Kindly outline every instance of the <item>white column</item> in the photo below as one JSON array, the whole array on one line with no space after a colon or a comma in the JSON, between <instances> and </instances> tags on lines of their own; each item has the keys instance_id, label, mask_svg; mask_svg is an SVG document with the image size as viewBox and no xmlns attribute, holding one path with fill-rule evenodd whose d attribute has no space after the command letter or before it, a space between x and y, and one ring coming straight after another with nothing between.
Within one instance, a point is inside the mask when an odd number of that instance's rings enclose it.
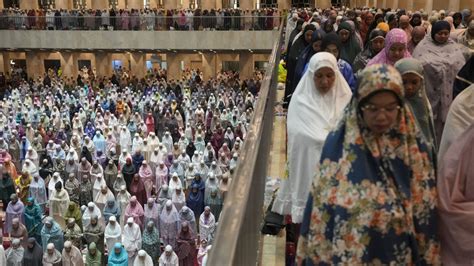
<instances>
[{"instance_id":1,"label":"white column","mask_svg":"<svg viewBox=\"0 0 474 266\"><path fill-rule=\"evenodd\" d=\"M430 12L432 11L433 7L433 0L426 0L425 7L425 11L429 13Z\"/></svg>"},{"instance_id":2,"label":"white column","mask_svg":"<svg viewBox=\"0 0 474 266\"><path fill-rule=\"evenodd\" d=\"M449 11L455 11L455 12L459 10L460 10L460 0L449 0Z\"/></svg>"}]
</instances>

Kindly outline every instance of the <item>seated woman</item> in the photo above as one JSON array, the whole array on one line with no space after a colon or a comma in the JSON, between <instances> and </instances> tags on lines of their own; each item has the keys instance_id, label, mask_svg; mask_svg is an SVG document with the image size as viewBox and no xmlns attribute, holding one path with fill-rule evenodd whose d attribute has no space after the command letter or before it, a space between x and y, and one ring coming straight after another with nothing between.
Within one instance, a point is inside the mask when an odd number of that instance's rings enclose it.
<instances>
[{"instance_id":1,"label":"seated woman","mask_svg":"<svg viewBox=\"0 0 474 266\"><path fill-rule=\"evenodd\" d=\"M414 264L440 264L436 222L437 215L436 210L435 172L428 155L428 148L423 138L418 137L414 118L409 107L404 102L403 82L399 73L392 66L376 64L364 70L357 94L353 98L336 130L330 133L326 139L305 211L298 247L298 259L307 265L324 264L398 264L405 265Z\"/></svg>"}]
</instances>

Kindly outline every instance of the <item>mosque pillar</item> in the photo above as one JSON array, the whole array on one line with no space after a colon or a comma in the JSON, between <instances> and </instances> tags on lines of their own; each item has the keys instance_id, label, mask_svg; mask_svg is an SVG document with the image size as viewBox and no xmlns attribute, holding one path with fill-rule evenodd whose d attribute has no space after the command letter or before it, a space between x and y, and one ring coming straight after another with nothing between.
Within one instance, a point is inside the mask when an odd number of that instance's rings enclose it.
<instances>
[{"instance_id":1,"label":"mosque pillar","mask_svg":"<svg viewBox=\"0 0 474 266\"><path fill-rule=\"evenodd\" d=\"M459 11L460 9L460 0L449 0L449 5L448 10L453 11Z\"/></svg>"},{"instance_id":2,"label":"mosque pillar","mask_svg":"<svg viewBox=\"0 0 474 266\"><path fill-rule=\"evenodd\" d=\"M0 9L4 9L4 5L3 1L0 1Z\"/></svg>"},{"instance_id":3,"label":"mosque pillar","mask_svg":"<svg viewBox=\"0 0 474 266\"><path fill-rule=\"evenodd\" d=\"M430 12L432 11L433 7L433 0L426 0L425 7L425 11L429 13Z\"/></svg>"},{"instance_id":4,"label":"mosque pillar","mask_svg":"<svg viewBox=\"0 0 474 266\"><path fill-rule=\"evenodd\" d=\"M56 0L55 3L56 8L59 9L72 9L72 0Z\"/></svg>"},{"instance_id":5,"label":"mosque pillar","mask_svg":"<svg viewBox=\"0 0 474 266\"><path fill-rule=\"evenodd\" d=\"M399 0L393 0L392 3L391 8L393 9L391 10L395 10L401 7L399 5Z\"/></svg>"},{"instance_id":6,"label":"mosque pillar","mask_svg":"<svg viewBox=\"0 0 474 266\"><path fill-rule=\"evenodd\" d=\"M242 10L251 10L255 9L256 4L255 6L254 0L241 0L240 3L240 7L238 7Z\"/></svg>"},{"instance_id":7,"label":"mosque pillar","mask_svg":"<svg viewBox=\"0 0 474 266\"><path fill-rule=\"evenodd\" d=\"M128 0L127 7L127 9L142 9L143 7L143 0Z\"/></svg>"},{"instance_id":8,"label":"mosque pillar","mask_svg":"<svg viewBox=\"0 0 474 266\"><path fill-rule=\"evenodd\" d=\"M382 8L386 8L387 4L387 0L382 0Z\"/></svg>"},{"instance_id":9,"label":"mosque pillar","mask_svg":"<svg viewBox=\"0 0 474 266\"><path fill-rule=\"evenodd\" d=\"M406 9L410 11L410 10L413 11L414 9L414 0L407 0L407 4Z\"/></svg>"},{"instance_id":10,"label":"mosque pillar","mask_svg":"<svg viewBox=\"0 0 474 266\"><path fill-rule=\"evenodd\" d=\"M177 0L164 0L163 3L164 5L164 9L168 10L169 9L176 9L177 7Z\"/></svg>"},{"instance_id":11,"label":"mosque pillar","mask_svg":"<svg viewBox=\"0 0 474 266\"><path fill-rule=\"evenodd\" d=\"M167 79L169 80L174 79L178 79L180 76L180 61L178 57L175 53L168 53L166 54L167 70Z\"/></svg>"},{"instance_id":12,"label":"mosque pillar","mask_svg":"<svg viewBox=\"0 0 474 266\"><path fill-rule=\"evenodd\" d=\"M2 55L2 61L3 61L1 66L2 68L2 72L6 73L5 74L10 72L10 59L9 52L3 52Z\"/></svg>"},{"instance_id":13,"label":"mosque pillar","mask_svg":"<svg viewBox=\"0 0 474 266\"><path fill-rule=\"evenodd\" d=\"M251 78L253 76L254 68L254 64L253 53L247 52L241 52L239 56L239 74L241 79Z\"/></svg>"},{"instance_id":14,"label":"mosque pillar","mask_svg":"<svg viewBox=\"0 0 474 266\"><path fill-rule=\"evenodd\" d=\"M78 58L77 53L66 52L62 52L60 57L63 75L64 76L69 76L74 78L77 76L78 72Z\"/></svg>"},{"instance_id":15,"label":"mosque pillar","mask_svg":"<svg viewBox=\"0 0 474 266\"><path fill-rule=\"evenodd\" d=\"M215 53L203 53L202 56L202 68L204 79L207 80L211 78L216 76L216 72L217 66L216 68L217 62L217 57Z\"/></svg>"},{"instance_id":16,"label":"mosque pillar","mask_svg":"<svg viewBox=\"0 0 474 266\"><path fill-rule=\"evenodd\" d=\"M291 3L290 1L292 0L279 0L277 1L278 7L279 10L290 9L291 7Z\"/></svg>"},{"instance_id":17,"label":"mosque pillar","mask_svg":"<svg viewBox=\"0 0 474 266\"><path fill-rule=\"evenodd\" d=\"M126 7L126 5L125 0L118 0L117 7L116 7L118 10L123 9L127 8ZM156 7L156 6L157 5L153 6ZM151 6L153 7L152 4Z\"/></svg>"},{"instance_id":18,"label":"mosque pillar","mask_svg":"<svg viewBox=\"0 0 474 266\"><path fill-rule=\"evenodd\" d=\"M32 0L20 0L20 9L35 9L35 10L39 8L38 3L38 1ZM1 3L3 9L3 1L0 1Z\"/></svg>"},{"instance_id":19,"label":"mosque pillar","mask_svg":"<svg viewBox=\"0 0 474 266\"><path fill-rule=\"evenodd\" d=\"M45 72L44 66L44 62L42 58L41 53L33 52L26 52L26 62L27 74L29 78L33 78L34 79L41 75L43 75Z\"/></svg>"},{"instance_id":20,"label":"mosque pillar","mask_svg":"<svg viewBox=\"0 0 474 266\"><path fill-rule=\"evenodd\" d=\"M95 67L97 72L99 76L111 76L112 72L112 58L111 54L102 52L99 52L95 54L95 61L96 65Z\"/></svg>"},{"instance_id":21,"label":"mosque pillar","mask_svg":"<svg viewBox=\"0 0 474 266\"><path fill-rule=\"evenodd\" d=\"M378 6L377 0L373 0L373 5L372 6L376 8L378 7L377 4Z\"/></svg>"},{"instance_id":22,"label":"mosque pillar","mask_svg":"<svg viewBox=\"0 0 474 266\"><path fill-rule=\"evenodd\" d=\"M315 0L315 6L318 8L323 8L321 9L329 8L333 5L331 5L331 0Z\"/></svg>"},{"instance_id":23,"label":"mosque pillar","mask_svg":"<svg viewBox=\"0 0 474 266\"><path fill-rule=\"evenodd\" d=\"M144 77L146 74L146 54L142 53L131 53L130 57L131 67L131 73L140 79Z\"/></svg>"},{"instance_id":24,"label":"mosque pillar","mask_svg":"<svg viewBox=\"0 0 474 266\"><path fill-rule=\"evenodd\" d=\"M215 8L215 4L214 2L216 1L212 0L201 0L201 9L205 10L203 9L209 10L213 8Z\"/></svg>"},{"instance_id":25,"label":"mosque pillar","mask_svg":"<svg viewBox=\"0 0 474 266\"><path fill-rule=\"evenodd\" d=\"M101 9L99 10L107 9L109 8L108 1L109 0L92 0L91 7L93 9ZM89 5L88 6L89 8Z\"/></svg>"}]
</instances>

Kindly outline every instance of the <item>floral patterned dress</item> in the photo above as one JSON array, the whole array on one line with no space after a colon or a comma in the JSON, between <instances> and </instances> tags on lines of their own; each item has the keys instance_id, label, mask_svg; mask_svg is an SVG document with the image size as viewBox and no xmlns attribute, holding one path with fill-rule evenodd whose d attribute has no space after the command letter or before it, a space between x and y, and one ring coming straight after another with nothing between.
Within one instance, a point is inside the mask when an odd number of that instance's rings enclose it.
<instances>
[{"instance_id":1,"label":"floral patterned dress","mask_svg":"<svg viewBox=\"0 0 474 266\"><path fill-rule=\"evenodd\" d=\"M298 248L298 257L307 265L324 264L340 264L357 265L364 264L409 265L439 264L439 242L436 231L436 183L433 162L429 159L428 148L415 124L411 111L403 102L403 84L400 76L393 67L385 65L373 65L364 70L358 93L349 105L344 116L337 129L329 134L326 140L305 212ZM401 103L398 124L387 133L377 139L366 126L359 111L359 102L377 90L389 90L397 95Z\"/></svg>"}]
</instances>

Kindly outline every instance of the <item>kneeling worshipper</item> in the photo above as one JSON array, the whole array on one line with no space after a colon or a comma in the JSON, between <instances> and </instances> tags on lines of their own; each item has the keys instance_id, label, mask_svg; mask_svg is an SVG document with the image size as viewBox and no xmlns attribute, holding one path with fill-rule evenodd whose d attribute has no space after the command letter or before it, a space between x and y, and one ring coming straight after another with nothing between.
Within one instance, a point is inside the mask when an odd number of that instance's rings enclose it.
<instances>
[{"instance_id":1,"label":"kneeling worshipper","mask_svg":"<svg viewBox=\"0 0 474 266\"><path fill-rule=\"evenodd\" d=\"M66 190L61 187L63 186L61 182L57 182L55 185L55 189L52 195L50 195L49 204L50 212L50 216L54 218L57 223L63 228L65 227L65 221L63 217L67 210L69 205L69 196Z\"/></svg>"},{"instance_id":2,"label":"kneeling worshipper","mask_svg":"<svg viewBox=\"0 0 474 266\"><path fill-rule=\"evenodd\" d=\"M64 231L64 239L72 242L74 246L79 247L77 248L82 248L82 243L83 235L82 230L77 223L74 218L68 218L66 227Z\"/></svg>"},{"instance_id":3,"label":"kneeling worshipper","mask_svg":"<svg viewBox=\"0 0 474 266\"><path fill-rule=\"evenodd\" d=\"M195 236L192 230L187 222L183 222L181 225L181 229L177 239L177 250L176 252L179 259L179 265L184 266L191 266L195 265L196 257L197 259L196 248L196 241Z\"/></svg>"},{"instance_id":4,"label":"kneeling worshipper","mask_svg":"<svg viewBox=\"0 0 474 266\"><path fill-rule=\"evenodd\" d=\"M105 208L108 201L110 200L115 202L115 197L111 190L104 184L103 184L100 191L96 196L94 200L94 202L96 205L102 212L103 213L104 208ZM104 218L106 222L107 220L105 219L105 215Z\"/></svg>"},{"instance_id":5,"label":"kneeling worshipper","mask_svg":"<svg viewBox=\"0 0 474 266\"><path fill-rule=\"evenodd\" d=\"M43 266L62 266L62 256L60 252L56 249L54 244L53 243L49 243L47 246L46 250L43 255L43 258L42 263L43 261Z\"/></svg>"},{"instance_id":6,"label":"kneeling worshipper","mask_svg":"<svg viewBox=\"0 0 474 266\"><path fill-rule=\"evenodd\" d=\"M135 196L132 196L128 205L125 210L124 217L124 221L128 221L129 218L132 218L135 224L136 223L141 228L143 228L144 220L144 211L142 205L140 204Z\"/></svg>"},{"instance_id":7,"label":"kneeling worshipper","mask_svg":"<svg viewBox=\"0 0 474 266\"><path fill-rule=\"evenodd\" d=\"M24 217L26 228L28 232L29 237L33 237L37 240L35 241L41 242L41 238L42 220L43 212L41 208L37 203L36 205L34 198L31 197L27 199L26 206L24 210Z\"/></svg>"},{"instance_id":8,"label":"kneeling worshipper","mask_svg":"<svg viewBox=\"0 0 474 266\"><path fill-rule=\"evenodd\" d=\"M190 227L192 233L195 237L197 234L197 226L195 216L193 212L189 207L185 206L184 206L179 213L180 223L187 222Z\"/></svg>"},{"instance_id":9,"label":"kneeling worshipper","mask_svg":"<svg viewBox=\"0 0 474 266\"><path fill-rule=\"evenodd\" d=\"M63 247L64 239L63 232L60 227L54 220L52 217L46 217L44 223L43 227L41 231L42 245L44 251L46 251L46 248L49 243L53 243L56 248L57 249L61 251L62 251Z\"/></svg>"},{"instance_id":10,"label":"kneeling worshipper","mask_svg":"<svg viewBox=\"0 0 474 266\"><path fill-rule=\"evenodd\" d=\"M116 243L113 248L113 251L109 252L108 259L108 265L111 266L128 266L129 264L129 260L128 255L125 249L121 243Z\"/></svg>"},{"instance_id":11,"label":"kneeling worshipper","mask_svg":"<svg viewBox=\"0 0 474 266\"><path fill-rule=\"evenodd\" d=\"M216 228L216 223L214 215L211 212L210 206L206 206L204 211L201 215L199 221L199 231L200 239L205 239L209 241L210 243L211 239L210 241L211 234L213 234Z\"/></svg>"},{"instance_id":12,"label":"kneeling worshipper","mask_svg":"<svg viewBox=\"0 0 474 266\"><path fill-rule=\"evenodd\" d=\"M10 199L10 201L6 209L6 215L5 219L4 230L6 229L6 232L11 232L13 218L19 218L22 223L24 223L24 215L23 217L24 209L24 205L19 199L17 195L18 194L11 194Z\"/></svg>"},{"instance_id":13,"label":"kneeling worshipper","mask_svg":"<svg viewBox=\"0 0 474 266\"><path fill-rule=\"evenodd\" d=\"M88 245L86 256L86 265L89 266L101 266L102 264L102 254L97 248L95 243L94 242ZM115 264L110 264L110 252L109 254L109 265L117 265Z\"/></svg>"},{"instance_id":14,"label":"kneeling worshipper","mask_svg":"<svg viewBox=\"0 0 474 266\"><path fill-rule=\"evenodd\" d=\"M24 250L23 259L22 263L26 266L26 265L30 266L42 266L42 262L43 252L42 248L35 239L36 238L29 238L27 242L27 246Z\"/></svg>"},{"instance_id":15,"label":"kneeling worshipper","mask_svg":"<svg viewBox=\"0 0 474 266\"><path fill-rule=\"evenodd\" d=\"M149 198L147 204L145 205L144 216L144 225L147 225L149 221L152 221L157 229L158 227L159 229L159 224L160 206L156 203L154 198Z\"/></svg>"},{"instance_id":16,"label":"kneeling worshipper","mask_svg":"<svg viewBox=\"0 0 474 266\"><path fill-rule=\"evenodd\" d=\"M154 263L151 257L146 251L142 250L140 250L139 252L138 250L138 255L135 260L133 264L133 266L153 266L154 264Z\"/></svg>"},{"instance_id":17,"label":"kneeling worshipper","mask_svg":"<svg viewBox=\"0 0 474 266\"><path fill-rule=\"evenodd\" d=\"M83 266L84 262L81 251L75 246L73 245L71 241L66 241L64 244L64 248L62 252L62 265L65 266Z\"/></svg>"},{"instance_id":18,"label":"kneeling worshipper","mask_svg":"<svg viewBox=\"0 0 474 266\"><path fill-rule=\"evenodd\" d=\"M42 211L43 211L48 200L47 199L46 189L44 179L39 176L38 175L33 177L32 181L29 187L29 196L33 198L37 204L41 207Z\"/></svg>"},{"instance_id":19,"label":"kneeling worshipper","mask_svg":"<svg viewBox=\"0 0 474 266\"><path fill-rule=\"evenodd\" d=\"M20 222L19 218L14 218L12 221L12 228L10 232L10 238L13 239L19 239L22 246L22 247L26 247L28 236L28 232L25 226L21 223Z\"/></svg>"},{"instance_id":20,"label":"kneeling worshipper","mask_svg":"<svg viewBox=\"0 0 474 266\"><path fill-rule=\"evenodd\" d=\"M429 147L420 133L410 109L404 101L404 90L402 78L393 66L376 64L365 69L362 73L362 77L357 93L353 98L336 130L330 133L326 139L315 175L305 211L298 246L298 260L302 261L302 265L331 264L347 263L351 265L370 264L436 265L440 264L440 247L437 236L436 189L435 171L429 156Z\"/></svg>"},{"instance_id":21,"label":"kneeling worshipper","mask_svg":"<svg viewBox=\"0 0 474 266\"><path fill-rule=\"evenodd\" d=\"M142 242L142 249L146 251L151 257L154 263L156 263L161 253L160 240L159 232L153 221L149 221L146 226L143 233Z\"/></svg>"},{"instance_id":22,"label":"kneeling worshipper","mask_svg":"<svg viewBox=\"0 0 474 266\"><path fill-rule=\"evenodd\" d=\"M67 223L70 218L74 219L75 223L81 228L82 228L82 214L81 210L79 206L76 202L72 201L70 201L67 209L63 217Z\"/></svg>"},{"instance_id":23,"label":"kneeling worshipper","mask_svg":"<svg viewBox=\"0 0 474 266\"><path fill-rule=\"evenodd\" d=\"M24 253L24 249L21 243L20 239L14 239L13 238L11 247L9 248L5 251L6 263L7 266L23 266L22 262L23 260Z\"/></svg>"},{"instance_id":24,"label":"kneeling worshipper","mask_svg":"<svg viewBox=\"0 0 474 266\"><path fill-rule=\"evenodd\" d=\"M165 248L165 252L160 256L159 261L159 265L174 266L178 266L179 264L179 259L177 255L173 250L172 246L171 245L167 245Z\"/></svg>"},{"instance_id":25,"label":"kneeling worshipper","mask_svg":"<svg viewBox=\"0 0 474 266\"><path fill-rule=\"evenodd\" d=\"M171 200L168 200L165 205L160 215L160 236L164 245L176 246L176 238L178 234L179 230L179 215Z\"/></svg>"},{"instance_id":26,"label":"kneeling worshipper","mask_svg":"<svg viewBox=\"0 0 474 266\"><path fill-rule=\"evenodd\" d=\"M93 202L89 202L86 209L84 211L82 215L82 223L84 230L90 223L90 221L93 216L98 217L100 223L105 224L100 210Z\"/></svg>"},{"instance_id":27,"label":"kneeling worshipper","mask_svg":"<svg viewBox=\"0 0 474 266\"><path fill-rule=\"evenodd\" d=\"M120 243L122 239L122 230L120 225L117 221L116 216L111 215L109 219L107 225L105 229L104 236L106 245L110 255L110 252L111 254L113 248L116 243Z\"/></svg>"},{"instance_id":28,"label":"kneeling worshipper","mask_svg":"<svg viewBox=\"0 0 474 266\"><path fill-rule=\"evenodd\" d=\"M432 25L431 35L424 38L415 49L412 56L422 62L424 70L426 91L431 104L434 118L435 132L438 144L442 136L442 132L445 124L449 108L453 100L453 85L457 74L466 62L467 48L453 41L449 36L451 25L446 21L437 21Z\"/></svg>"},{"instance_id":29,"label":"kneeling worshipper","mask_svg":"<svg viewBox=\"0 0 474 266\"><path fill-rule=\"evenodd\" d=\"M115 216L116 221L119 221L120 219L121 212L119 204L115 199L111 198L109 198L104 208L103 209L103 214L105 222L108 224L110 217Z\"/></svg>"},{"instance_id":30,"label":"kneeling worshipper","mask_svg":"<svg viewBox=\"0 0 474 266\"><path fill-rule=\"evenodd\" d=\"M3 205L3 210L5 211L10 201L10 199L11 195L15 193L15 187L14 182L10 175L5 168L4 165L0 165L0 201L2 201Z\"/></svg>"},{"instance_id":31,"label":"kneeling worshipper","mask_svg":"<svg viewBox=\"0 0 474 266\"><path fill-rule=\"evenodd\" d=\"M137 254L138 250L140 250L141 249L142 239L140 228L134 221L135 220L131 217L127 219L127 223L124 227L123 229L122 240L123 245L125 249L128 254L128 264L132 264Z\"/></svg>"},{"instance_id":32,"label":"kneeling worshipper","mask_svg":"<svg viewBox=\"0 0 474 266\"><path fill-rule=\"evenodd\" d=\"M352 93L338 66L338 62L334 55L327 52L321 52L314 55L310 60L307 71L298 85L288 110L287 128L288 132L288 177L283 181L273 204L272 211L282 215L289 215L292 221L287 224L287 242L293 244L297 244L298 224L302 223L305 204L310 191L315 169L327 135L337 124L341 117L344 109L350 100Z\"/></svg>"},{"instance_id":33,"label":"kneeling worshipper","mask_svg":"<svg viewBox=\"0 0 474 266\"><path fill-rule=\"evenodd\" d=\"M86 245L88 245L93 242L97 244L97 248L102 254L106 254L104 252L104 227L103 225L99 223L98 217L94 215L91 218L89 225L84 228L84 230L83 237L86 243Z\"/></svg>"}]
</instances>

